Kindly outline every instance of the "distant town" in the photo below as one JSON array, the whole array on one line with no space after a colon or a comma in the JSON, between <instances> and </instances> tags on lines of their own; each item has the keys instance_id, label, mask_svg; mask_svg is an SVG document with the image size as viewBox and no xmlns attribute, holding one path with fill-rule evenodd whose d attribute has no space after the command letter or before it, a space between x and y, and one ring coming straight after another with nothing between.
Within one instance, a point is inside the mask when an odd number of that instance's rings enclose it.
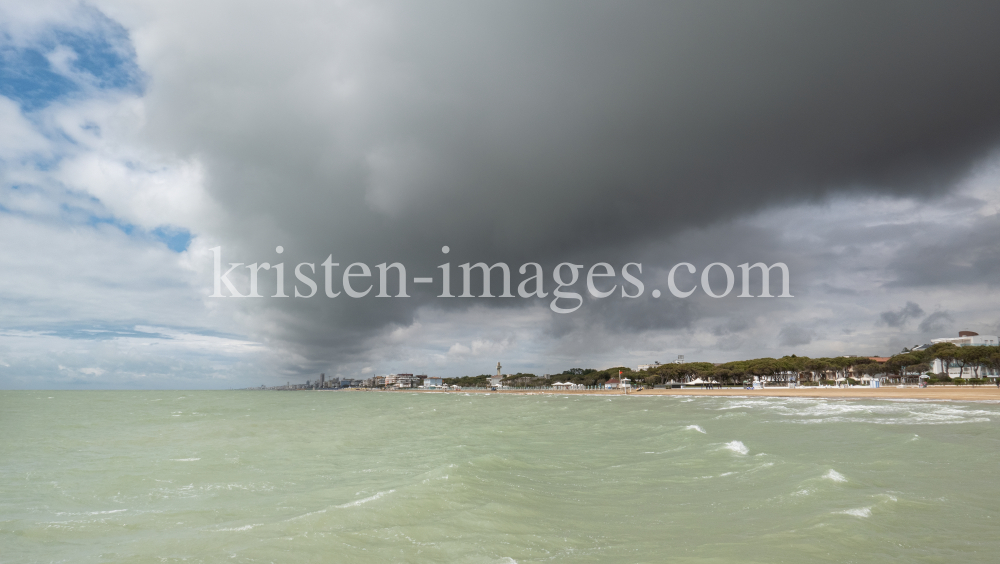
<instances>
[{"instance_id":1,"label":"distant town","mask_svg":"<svg viewBox=\"0 0 1000 564\"><path fill-rule=\"evenodd\" d=\"M591 368L570 368L558 374L504 373L498 361L495 373L453 378L407 373L376 375L366 379L328 378L322 373L317 380L254 389L279 390L403 390L448 391L468 389L504 390L627 390L635 388L666 388L691 386L760 388L778 386L834 386L839 387L897 385L996 385L1000 378L1000 344L996 335L983 335L970 331L960 331L958 336L933 339L931 343L914 346L890 357L850 355L818 358L790 355L779 358L761 358L721 363L687 362L682 354L674 360L663 364L657 361L632 367L620 366L600 370Z\"/></svg>"}]
</instances>

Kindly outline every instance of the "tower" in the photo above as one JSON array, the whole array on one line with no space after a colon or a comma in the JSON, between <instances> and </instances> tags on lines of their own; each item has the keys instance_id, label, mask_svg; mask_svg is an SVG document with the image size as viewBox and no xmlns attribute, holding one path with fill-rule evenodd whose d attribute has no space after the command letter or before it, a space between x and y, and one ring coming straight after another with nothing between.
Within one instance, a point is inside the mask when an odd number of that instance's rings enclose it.
<instances>
[{"instance_id":1,"label":"tower","mask_svg":"<svg viewBox=\"0 0 1000 564\"><path fill-rule=\"evenodd\" d=\"M499 361L497 364L497 371L496 376L490 377L490 386L497 388L501 386L502 375L501 374L501 365Z\"/></svg>"}]
</instances>

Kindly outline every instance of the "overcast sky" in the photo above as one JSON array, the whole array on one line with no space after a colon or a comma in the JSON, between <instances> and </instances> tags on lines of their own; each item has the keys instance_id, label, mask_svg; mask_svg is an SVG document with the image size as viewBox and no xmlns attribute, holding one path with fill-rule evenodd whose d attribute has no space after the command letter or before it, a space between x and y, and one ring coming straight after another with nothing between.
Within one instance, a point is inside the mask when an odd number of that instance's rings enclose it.
<instances>
[{"instance_id":1,"label":"overcast sky","mask_svg":"<svg viewBox=\"0 0 1000 564\"><path fill-rule=\"evenodd\" d=\"M569 367L609 367L675 359L716 362L765 356L887 355L961 330L1000 333L1000 72L1000 5L995 2L308 2L98 0L0 3L0 388L224 388L400 372L455 376L489 373L500 360L506 372L558 373ZM284 263L286 294L310 290L292 274L297 263L312 263L319 292L311 298L214 298L214 247L221 247L222 263ZM462 293L462 262L510 265L514 298L441 298L441 264L450 263L452 294ZM787 264L792 298L741 298L740 263ZM563 315L552 311L553 269L561 262L585 265L571 291L584 295L578 310ZM728 296L712 299L701 288L702 269L716 261L734 268L736 287ZM378 298L378 263L404 263L410 297ZM356 300L345 293L340 274L354 261L370 266L373 292ZM519 267L528 261L542 265L547 298L518 296ZM603 261L616 273L597 285L616 292L603 299L587 293L586 270ZM678 286L699 288L683 300L668 291L668 271L681 261L695 265L696 275L679 269ZM626 263L641 263L642 296L620 273ZM325 297L322 262L333 260L336 298ZM260 271L260 294L274 295L276 271ZM239 291L249 291L247 268L229 276ZM727 280L716 266L709 283L720 294ZM492 293L503 292L497 271Z\"/></svg>"}]
</instances>

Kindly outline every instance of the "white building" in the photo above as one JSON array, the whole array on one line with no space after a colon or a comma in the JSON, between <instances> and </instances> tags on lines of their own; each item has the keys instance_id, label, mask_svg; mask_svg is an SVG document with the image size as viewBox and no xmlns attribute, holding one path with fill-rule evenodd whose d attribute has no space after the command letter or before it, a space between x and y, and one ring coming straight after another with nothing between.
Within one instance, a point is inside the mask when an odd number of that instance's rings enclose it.
<instances>
[{"instance_id":1,"label":"white building","mask_svg":"<svg viewBox=\"0 0 1000 564\"><path fill-rule=\"evenodd\" d=\"M415 378L412 373L407 373L403 374L392 374L385 376L384 385L388 388L410 388L415 386L414 381L419 382L419 379Z\"/></svg>"},{"instance_id":2,"label":"white building","mask_svg":"<svg viewBox=\"0 0 1000 564\"><path fill-rule=\"evenodd\" d=\"M932 343L951 343L961 347L964 346L998 346L998 337L994 335L983 335L970 331L960 331L958 337L954 338L944 338L932 339Z\"/></svg>"},{"instance_id":3,"label":"white building","mask_svg":"<svg viewBox=\"0 0 1000 564\"><path fill-rule=\"evenodd\" d=\"M441 387L443 384L443 379L440 377L427 376L424 380L423 387L427 388L434 387Z\"/></svg>"},{"instance_id":4,"label":"white building","mask_svg":"<svg viewBox=\"0 0 1000 564\"><path fill-rule=\"evenodd\" d=\"M986 377L993 378L1000 377L1000 373L996 370L983 366L976 367L967 365L963 366L961 362L949 362L946 371L943 360L936 358L932 362L931 371L935 374L946 372L950 377L973 378L977 377L981 378ZM932 339L932 343L952 343L959 347L978 346L998 346L998 337L994 335L980 335L971 331L960 331L957 338L946 338Z\"/></svg>"},{"instance_id":5,"label":"white building","mask_svg":"<svg viewBox=\"0 0 1000 564\"><path fill-rule=\"evenodd\" d=\"M662 365L657 360L655 363L649 364L638 365L637 371L641 371L653 369ZM686 361L684 355L678 355L676 360L669 363L678 364L682 364Z\"/></svg>"},{"instance_id":6,"label":"white building","mask_svg":"<svg viewBox=\"0 0 1000 564\"><path fill-rule=\"evenodd\" d=\"M953 361L948 363L948 368L947 372L950 377L955 378L959 377L964 378L997 378L1000 374L997 370L983 366L976 367L968 365L962 366L962 362L955 362ZM938 374L945 372L943 365L942 359L933 359L931 367L931 372Z\"/></svg>"}]
</instances>

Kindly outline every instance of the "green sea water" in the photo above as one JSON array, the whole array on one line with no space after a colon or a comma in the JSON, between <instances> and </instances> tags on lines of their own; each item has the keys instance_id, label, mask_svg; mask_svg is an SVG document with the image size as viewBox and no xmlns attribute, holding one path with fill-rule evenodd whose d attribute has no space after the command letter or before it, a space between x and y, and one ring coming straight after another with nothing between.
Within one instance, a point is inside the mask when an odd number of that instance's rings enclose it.
<instances>
[{"instance_id":1,"label":"green sea water","mask_svg":"<svg viewBox=\"0 0 1000 564\"><path fill-rule=\"evenodd\" d=\"M546 395L224 391L216 392L44 392L0 391L0 562L278 562L448 562L489 563L570 562L797 563L806 562L995 563L1000 555L1000 405L988 403Z\"/></svg>"}]
</instances>

